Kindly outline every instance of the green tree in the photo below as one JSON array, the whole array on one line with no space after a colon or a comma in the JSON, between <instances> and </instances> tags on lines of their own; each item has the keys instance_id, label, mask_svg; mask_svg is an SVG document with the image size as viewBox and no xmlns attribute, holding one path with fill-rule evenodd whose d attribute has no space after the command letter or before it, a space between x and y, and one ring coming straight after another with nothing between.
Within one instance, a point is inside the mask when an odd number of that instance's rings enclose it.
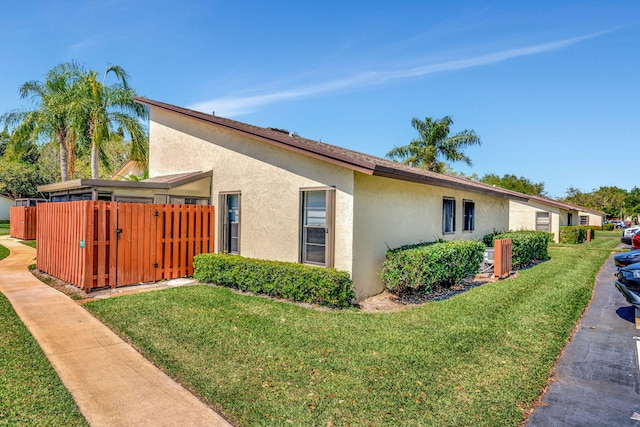
<instances>
[{"instance_id":1,"label":"green tree","mask_svg":"<svg viewBox=\"0 0 640 427\"><path fill-rule=\"evenodd\" d=\"M126 135L130 136L130 156L133 160L146 166L148 147L148 142L145 130L140 121L148 118L148 108L134 101L135 91L129 87L127 80L128 75L120 66L111 66L107 68L100 82L98 72L91 70L87 71L76 63L66 63L57 67L56 71L67 76L74 84L76 95L70 104L71 114L80 131L79 133L83 142L90 146L91 154L91 177L95 179L99 177L99 160L106 161L107 157L104 150L108 142ZM115 83L107 85L106 80L109 75L114 75L117 80Z\"/></svg>"},{"instance_id":2,"label":"green tree","mask_svg":"<svg viewBox=\"0 0 640 427\"><path fill-rule=\"evenodd\" d=\"M524 177L520 177L510 174L506 174L501 177L495 174L485 174L479 181L483 183L526 194L533 195L538 195L542 196L545 195L544 183L535 183Z\"/></svg>"},{"instance_id":3,"label":"green tree","mask_svg":"<svg viewBox=\"0 0 640 427\"><path fill-rule=\"evenodd\" d=\"M8 195L13 198L38 197L37 186L44 183L38 172L36 166L17 161L10 161L0 157L0 193Z\"/></svg>"},{"instance_id":4,"label":"green tree","mask_svg":"<svg viewBox=\"0 0 640 427\"><path fill-rule=\"evenodd\" d=\"M73 168L75 157L75 130L69 110L69 106L77 92L73 90L73 85L66 74L60 72L56 67L48 72L45 82L35 81L29 81L23 84L19 90L21 98L30 98L35 105L32 110L14 110L3 115L0 119L4 122L5 130L9 129L11 133L7 149L16 153L23 153L26 146L35 141L47 142L54 141L59 150L60 170L61 181L65 181L73 176Z\"/></svg>"},{"instance_id":5,"label":"green tree","mask_svg":"<svg viewBox=\"0 0 640 427\"><path fill-rule=\"evenodd\" d=\"M630 215L635 221L637 223L638 218L640 215L640 188L634 186L627 194L625 201L625 209L628 215Z\"/></svg>"},{"instance_id":6,"label":"green tree","mask_svg":"<svg viewBox=\"0 0 640 427\"><path fill-rule=\"evenodd\" d=\"M612 217L625 216L625 200L627 196L627 191L618 187L612 186L603 186L589 193L585 193L575 187L570 187L566 192L566 196L563 200L567 202L601 211Z\"/></svg>"},{"instance_id":7,"label":"green tree","mask_svg":"<svg viewBox=\"0 0 640 427\"><path fill-rule=\"evenodd\" d=\"M395 147L387 153L387 157L411 166L435 172L442 173L446 171L447 167L446 161L453 162L461 161L471 166L471 159L463 153L463 149L469 146L481 144L481 140L473 130L464 130L452 136L449 136L450 130L453 120L449 115L441 119L435 119L428 117L423 121L413 117L411 123L418 133L418 138L411 141L408 145Z\"/></svg>"}]
</instances>

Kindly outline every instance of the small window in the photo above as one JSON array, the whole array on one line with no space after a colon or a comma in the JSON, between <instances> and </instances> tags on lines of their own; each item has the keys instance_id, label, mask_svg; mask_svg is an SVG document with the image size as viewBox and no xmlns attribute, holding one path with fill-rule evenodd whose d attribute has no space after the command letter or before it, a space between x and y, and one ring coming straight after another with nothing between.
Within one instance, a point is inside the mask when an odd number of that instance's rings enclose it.
<instances>
[{"instance_id":1,"label":"small window","mask_svg":"<svg viewBox=\"0 0 640 427\"><path fill-rule=\"evenodd\" d=\"M468 200L464 200L463 203L464 218L463 225L463 231L475 231L475 202Z\"/></svg>"},{"instance_id":2,"label":"small window","mask_svg":"<svg viewBox=\"0 0 640 427\"><path fill-rule=\"evenodd\" d=\"M455 233L455 199L448 198L444 198L443 201L442 229L443 234L448 234Z\"/></svg>"},{"instance_id":3,"label":"small window","mask_svg":"<svg viewBox=\"0 0 640 427\"><path fill-rule=\"evenodd\" d=\"M324 266L328 267L333 265L333 207L335 191L327 189L322 189L318 190L305 190L301 191L301 226L300 261L303 263Z\"/></svg>"},{"instance_id":4,"label":"small window","mask_svg":"<svg viewBox=\"0 0 640 427\"><path fill-rule=\"evenodd\" d=\"M580 225L588 225L589 221L588 220L588 216L581 216L579 217L580 223Z\"/></svg>"},{"instance_id":5,"label":"small window","mask_svg":"<svg viewBox=\"0 0 640 427\"><path fill-rule=\"evenodd\" d=\"M220 248L223 253L240 254L240 193L230 193L228 194L221 194L219 207L221 214L221 243Z\"/></svg>"},{"instance_id":6,"label":"small window","mask_svg":"<svg viewBox=\"0 0 640 427\"><path fill-rule=\"evenodd\" d=\"M549 212L536 212L536 231L540 231L549 232L551 231L551 227L550 216Z\"/></svg>"}]
</instances>

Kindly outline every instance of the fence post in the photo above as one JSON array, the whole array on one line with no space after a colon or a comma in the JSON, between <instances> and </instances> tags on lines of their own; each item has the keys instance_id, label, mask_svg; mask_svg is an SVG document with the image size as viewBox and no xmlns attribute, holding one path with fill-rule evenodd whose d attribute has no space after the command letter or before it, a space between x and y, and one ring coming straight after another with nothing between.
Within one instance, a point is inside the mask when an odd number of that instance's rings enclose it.
<instances>
[{"instance_id":1,"label":"fence post","mask_svg":"<svg viewBox=\"0 0 640 427\"><path fill-rule=\"evenodd\" d=\"M494 241L494 277L499 279L507 276L510 274L512 267L512 239L498 239Z\"/></svg>"},{"instance_id":2,"label":"fence post","mask_svg":"<svg viewBox=\"0 0 640 427\"><path fill-rule=\"evenodd\" d=\"M591 237L592 231L589 227L589 229L587 229L587 233L586 242L590 242L591 241Z\"/></svg>"}]
</instances>

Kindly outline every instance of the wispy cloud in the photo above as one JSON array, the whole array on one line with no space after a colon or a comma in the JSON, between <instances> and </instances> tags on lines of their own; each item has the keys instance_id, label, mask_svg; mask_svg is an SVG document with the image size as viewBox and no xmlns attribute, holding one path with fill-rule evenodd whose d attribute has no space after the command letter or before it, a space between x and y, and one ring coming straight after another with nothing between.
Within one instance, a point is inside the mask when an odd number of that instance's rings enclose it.
<instances>
[{"instance_id":1,"label":"wispy cloud","mask_svg":"<svg viewBox=\"0 0 640 427\"><path fill-rule=\"evenodd\" d=\"M608 30L587 35L547 43L508 50L472 57L392 71L376 71L364 72L347 78L309 85L293 89L251 96L225 97L213 99L193 104L189 108L200 111L209 112L214 111L218 115L230 117L251 113L260 107L265 105L311 97L316 95L334 93L345 90L378 85L395 80L420 77L441 72L465 69L493 64L515 58L539 54L562 49L588 39L594 38L615 30Z\"/></svg>"}]
</instances>

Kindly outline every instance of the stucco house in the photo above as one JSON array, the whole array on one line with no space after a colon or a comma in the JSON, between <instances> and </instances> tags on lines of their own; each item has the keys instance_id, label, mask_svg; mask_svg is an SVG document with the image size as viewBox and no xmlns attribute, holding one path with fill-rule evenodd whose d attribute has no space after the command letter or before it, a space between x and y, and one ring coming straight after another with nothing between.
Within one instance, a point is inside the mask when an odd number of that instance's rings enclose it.
<instances>
[{"instance_id":1,"label":"stucco house","mask_svg":"<svg viewBox=\"0 0 640 427\"><path fill-rule=\"evenodd\" d=\"M10 216L10 207L14 206L16 204L15 203L14 199L8 196L2 195L0 193L0 220L9 220Z\"/></svg>"},{"instance_id":2,"label":"stucco house","mask_svg":"<svg viewBox=\"0 0 640 427\"><path fill-rule=\"evenodd\" d=\"M358 299L379 293L385 288L378 276L388 248L437 239L476 239L491 231L509 229L509 200L526 203L529 196L476 182L465 178L433 173L339 147L303 138L278 129L259 127L143 98L135 99L150 108L150 134L149 173L151 177L197 171L211 171L211 201L216 207L217 251L235 253L248 257L303 263L336 268L351 273Z\"/></svg>"},{"instance_id":3,"label":"stucco house","mask_svg":"<svg viewBox=\"0 0 640 427\"><path fill-rule=\"evenodd\" d=\"M581 207L540 196L530 195L528 201L512 199L510 203L509 229L514 231L521 230L531 230L544 231L553 233L555 243L559 242L559 232L561 226L578 225L581 220L580 216L580 212L584 212L586 208Z\"/></svg>"},{"instance_id":4,"label":"stucco house","mask_svg":"<svg viewBox=\"0 0 640 427\"><path fill-rule=\"evenodd\" d=\"M579 216L578 225L589 226L597 226L601 227L603 225L606 218L606 213L598 211L583 207L579 207L578 218Z\"/></svg>"}]
</instances>

